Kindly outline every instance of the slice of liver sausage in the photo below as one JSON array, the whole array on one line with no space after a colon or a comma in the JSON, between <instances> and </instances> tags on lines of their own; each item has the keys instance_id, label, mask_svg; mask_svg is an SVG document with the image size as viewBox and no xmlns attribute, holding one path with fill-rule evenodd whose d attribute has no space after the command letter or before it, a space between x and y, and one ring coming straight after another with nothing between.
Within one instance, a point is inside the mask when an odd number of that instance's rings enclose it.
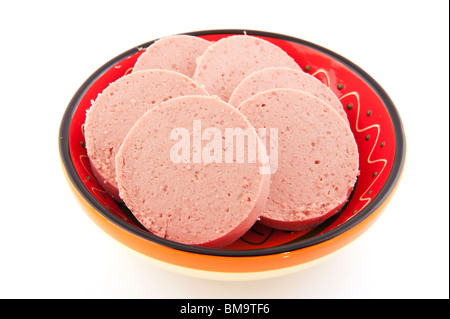
<instances>
[{"instance_id":1,"label":"slice of liver sausage","mask_svg":"<svg viewBox=\"0 0 450 319\"><path fill-rule=\"evenodd\" d=\"M271 179L271 185L269 198L261 218L261 223L278 229L296 231L307 230L316 226L337 212L346 202L353 188L359 173L359 158L357 146L353 135L349 127L339 114L331 107L312 95L299 90L289 89L274 89L257 94L243 102L240 106L240 110L255 127L278 128L278 166Z\"/></svg>"},{"instance_id":2,"label":"slice of liver sausage","mask_svg":"<svg viewBox=\"0 0 450 319\"><path fill-rule=\"evenodd\" d=\"M121 201L118 193L115 170L115 156L122 142L129 130L145 112L166 100L183 95L202 94L207 95L206 91L187 76L177 72L165 70L148 70L129 74L110 84L96 99L86 114L85 129L86 146L92 169L99 182L115 200Z\"/></svg>"},{"instance_id":3,"label":"slice of liver sausage","mask_svg":"<svg viewBox=\"0 0 450 319\"><path fill-rule=\"evenodd\" d=\"M133 72L150 69L165 69L179 72L191 77L193 76L196 66L196 58L203 54L203 53L207 48L212 43L199 37L184 35L178 35L162 38L156 41L146 49L144 53L139 57L133 69Z\"/></svg>"},{"instance_id":4,"label":"slice of liver sausage","mask_svg":"<svg viewBox=\"0 0 450 319\"><path fill-rule=\"evenodd\" d=\"M228 102L229 98L237 85L248 75L257 70L269 67L281 67L281 66L300 69L296 62L287 53L277 46L265 40L253 36L241 35L236 35L221 39L212 45L198 58L197 65L193 78L199 83L205 86L206 90L212 95L217 95L223 100Z\"/></svg>"},{"instance_id":5,"label":"slice of liver sausage","mask_svg":"<svg viewBox=\"0 0 450 319\"><path fill-rule=\"evenodd\" d=\"M223 134L226 128L235 128L248 129L252 138L257 138L256 131L239 111L216 97L196 96L186 96L172 99L159 105L145 114L130 131L123 143L116 157L117 178L121 197L142 225L157 236L186 244L210 247L223 247L238 239L255 223L263 209L269 192L270 176L260 174L261 163L226 163L222 161L207 163L203 157L201 161L195 161L195 134L203 130L203 136L208 128L215 128ZM173 152L175 146L183 141L183 134L179 135L180 130L186 131L187 137L188 157L183 161L173 157L179 150ZM210 153L211 149L204 150L212 140L207 138L201 142L203 153ZM194 133L194 121L200 121L201 129L197 126ZM216 151L222 152L223 143L219 147ZM222 136L217 136L218 142L222 143Z\"/></svg>"},{"instance_id":6,"label":"slice of liver sausage","mask_svg":"<svg viewBox=\"0 0 450 319\"><path fill-rule=\"evenodd\" d=\"M296 89L307 92L322 100L334 108L345 120L348 124L348 119L340 101L334 93L325 85L319 80L313 76L297 69L282 67L268 68L256 71L244 79L235 89L230 98L229 103L237 108L244 100L251 97L257 93L271 89L280 88L287 88Z\"/></svg>"}]
</instances>

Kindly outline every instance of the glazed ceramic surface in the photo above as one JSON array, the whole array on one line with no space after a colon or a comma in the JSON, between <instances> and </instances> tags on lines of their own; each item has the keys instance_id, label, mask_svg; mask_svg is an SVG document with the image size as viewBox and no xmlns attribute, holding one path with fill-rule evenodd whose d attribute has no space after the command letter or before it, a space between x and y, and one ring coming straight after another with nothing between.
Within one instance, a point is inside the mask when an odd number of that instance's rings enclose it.
<instances>
[{"instance_id":1,"label":"glazed ceramic surface","mask_svg":"<svg viewBox=\"0 0 450 319\"><path fill-rule=\"evenodd\" d=\"M406 145L402 124L396 109L389 97L379 84L360 68L340 55L312 43L284 35L247 30L246 34L262 38L280 47L293 57L304 71L316 77L331 89L340 100L346 112L359 149L360 159L360 174L349 201L340 212L315 229L304 232L289 232L272 229L257 222L244 236L224 249L201 248L177 243L157 237L145 230L125 206L114 201L97 182L92 172L86 151L84 136L84 125L86 110L108 84L129 73L137 59L153 41L141 45L121 54L101 67L80 87L69 104L61 124L59 141L62 164L67 177L82 205L94 221L109 234L127 246L156 261L181 269L187 269L222 274L227 273L246 274L286 269L310 263L334 252L355 238L373 223L382 206L391 195L400 177L403 167ZM243 34L244 30L210 30L188 33L212 41L235 34Z\"/></svg>"}]
</instances>

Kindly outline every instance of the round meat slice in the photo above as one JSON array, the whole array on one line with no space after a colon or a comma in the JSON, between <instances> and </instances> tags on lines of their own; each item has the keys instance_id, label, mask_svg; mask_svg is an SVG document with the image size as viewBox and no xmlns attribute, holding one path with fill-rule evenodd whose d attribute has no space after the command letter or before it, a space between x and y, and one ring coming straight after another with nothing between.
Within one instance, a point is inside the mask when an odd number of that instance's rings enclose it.
<instances>
[{"instance_id":1,"label":"round meat slice","mask_svg":"<svg viewBox=\"0 0 450 319\"><path fill-rule=\"evenodd\" d=\"M271 89L280 88L288 88L295 89L307 92L315 96L331 106L348 122L347 114L344 110L340 101L334 93L328 87L315 77L300 70L282 67L276 68L268 68L257 71L251 74L242 81L235 89L230 98L229 103L237 108L245 100L251 97L257 93Z\"/></svg>"},{"instance_id":2,"label":"round meat slice","mask_svg":"<svg viewBox=\"0 0 450 319\"><path fill-rule=\"evenodd\" d=\"M248 138L260 143L255 130L248 121L237 109L215 97L195 96L186 96L172 99L159 105L145 114L130 131L124 141L116 158L117 179L121 196L128 207L145 228L157 236L185 244L209 247L223 247L238 239L256 222L266 202L269 191L270 175L259 172L264 166L257 161L234 162L232 157L230 162L226 162L226 146L222 138L227 136L226 130L232 128L246 132Z\"/></svg>"},{"instance_id":3,"label":"round meat slice","mask_svg":"<svg viewBox=\"0 0 450 319\"><path fill-rule=\"evenodd\" d=\"M129 130L144 113L165 100L184 95L207 95L207 92L190 78L180 73L166 70L148 70L129 74L110 84L96 99L86 114L85 129L86 148L93 172L99 182L110 195L117 201L121 201L118 193L115 170L115 156L122 142Z\"/></svg>"},{"instance_id":4,"label":"round meat slice","mask_svg":"<svg viewBox=\"0 0 450 319\"><path fill-rule=\"evenodd\" d=\"M339 114L331 107L319 99L306 92L292 89L274 89L259 93L243 102L239 109L256 128L261 127L270 128L278 131L275 137L270 130L270 139L278 138L278 163L271 162L272 170L271 186L269 198L261 218L261 222L266 225L278 229L292 231L302 231L312 229L340 210L347 200L353 188L359 173L359 158L357 146L353 135L349 127ZM270 158L275 158L270 154Z\"/></svg>"},{"instance_id":5,"label":"round meat slice","mask_svg":"<svg viewBox=\"0 0 450 319\"><path fill-rule=\"evenodd\" d=\"M184 35L176 35L159 39L149 46L141 56L137 60L133 69L133 72L150 69L165 69L179 72L191 77L193 76L196 66L196 58L203 54L203 53L207 48L212 43L199 37Z\"/></svg>"},{"instance_id":6,"label":"round meat slice","mask_svg":"<svg viewBox=\"0 0 450 319\"><path fill-rule=\"evenodd\" d=\"M236 87L245 77L258 70L270 67L288 67L301 70L294 59L279 47L265 40L253 36L243 35L236 35L221 39L212 45L198 58L197 65L193 78L199 83L205 86L206 90L212 95L218 95L223 101L228 101L232 93Z\"/></svg>"}]
</instances>

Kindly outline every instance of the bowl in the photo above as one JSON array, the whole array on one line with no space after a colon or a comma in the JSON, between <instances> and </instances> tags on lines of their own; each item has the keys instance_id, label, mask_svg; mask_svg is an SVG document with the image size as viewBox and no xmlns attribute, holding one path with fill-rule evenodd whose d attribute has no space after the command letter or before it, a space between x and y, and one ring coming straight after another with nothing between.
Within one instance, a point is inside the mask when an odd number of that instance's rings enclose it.
<instances>
[{"instance_id":1,"label":"bowl","mask_svg":"<svg viewBox=\"0 0 450 319\"><path fill-rule=\"evenodd\" d=\"M406 141L401 119L392 101L380 85L362 69L347 59L321 46L290 36L260 31L242 30L207 30L185 33L213 41L235 34L246 34L262 38L282 48L295 60L304 71L310 73L332 89L341 101L346 112L360 152L360 175L348 202L338 213L311 231L289 232L272 229L257 223L244 235L231 245L221 249L204 248L182 244L158 237L145 230L124 205L113 200L96 180L92 172L86 151L83 133L86 111L98 94L112 82L130 72L136 60L154 40L133 48L112 59L97 70L82 84L69 103L61 121L59 136L60 156L64 173L73 192L86 213L99 227L112 237L158 266L187 275L222 280L248 280L274 277L300 270L322 261L344 247L366 231L377 219L393 194L401 176L404 165L406 150Z\"/></svg>"}]
</instances>

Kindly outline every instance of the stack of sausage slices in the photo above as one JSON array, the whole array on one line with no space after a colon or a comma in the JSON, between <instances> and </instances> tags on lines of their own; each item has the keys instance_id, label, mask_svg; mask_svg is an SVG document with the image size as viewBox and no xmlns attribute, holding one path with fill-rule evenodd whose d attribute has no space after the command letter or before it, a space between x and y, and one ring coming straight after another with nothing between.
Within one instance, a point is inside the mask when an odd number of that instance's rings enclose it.
<instances>
[{"instance_id":1,"label":"stack of sausage slices","mask_svg":"<svg viewBox=\"0 0 450 319\"><path fill-rule=\"evenodd\" d=\"M302 70L292 57L276 45L257 37L246 35L234 35L212 42L193 36L177 35L160 39L148 47L138 59L132 72L111 83L93 102L86 115L85 130L86 146L92 169L99 182L114 199L124 203L146 229L157 236L185 244L216 248L224 247L238 239L257 222L284 231L305 231L315 227L339 211L348 199L359 173L359 158L357 146L341 103L334 93L320 81Z\"/></svg>"}]
</instances>

